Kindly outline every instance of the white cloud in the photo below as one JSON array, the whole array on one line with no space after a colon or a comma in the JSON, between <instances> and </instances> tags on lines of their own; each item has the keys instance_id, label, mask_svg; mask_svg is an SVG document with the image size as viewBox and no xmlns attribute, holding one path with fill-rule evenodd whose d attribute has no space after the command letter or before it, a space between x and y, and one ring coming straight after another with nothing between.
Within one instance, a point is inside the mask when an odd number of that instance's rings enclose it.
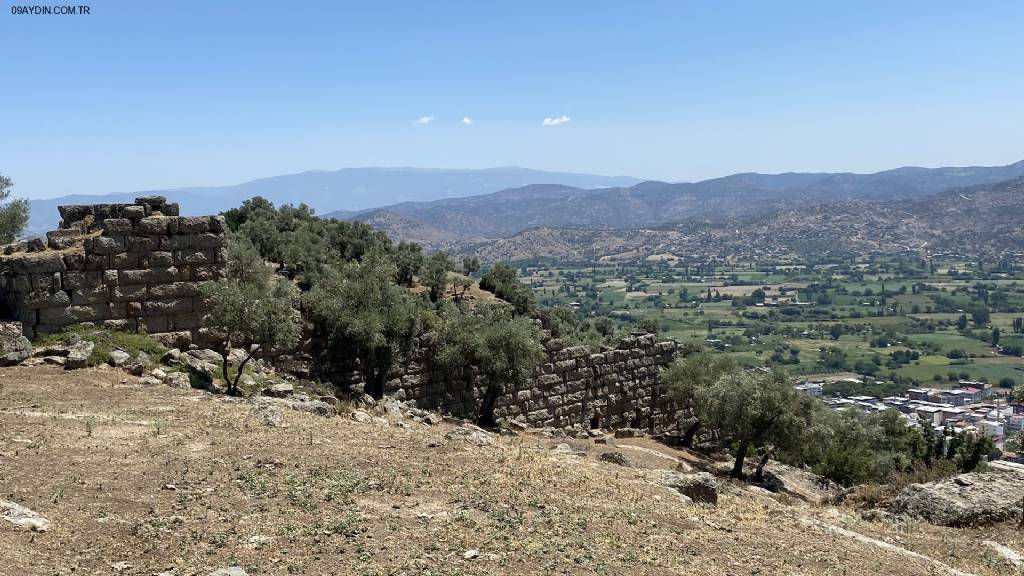
<instances>
[{"instance_id":1,"label":"white cloud","mask_svg":"<svg viewBox=\"0 0 1024 576\"><path fill-rule=\"evenodd\" d=\"M542 125L549 126L555 126L566 123L570 122L571 118L563 114L562 116L554 118L547 117L542 121Z\"/></svg>"},{"instance_id":2,"label":"white cloud","mask_svg":"<svg viewBox=\"0 0 1024 576\"><path fill-rule=\"evenodd\" d=\"M467 116L468 117L463 117L462 122L464 124L468 126L473 124L473 123L472 119Z\"/></svg>"},{"instance_id":3,"label":"white cloud","mask_svg":"<svg viewBox=\"0 0 1024 576\"><path fill-rule=\"evenodd\" d=\"M423 116L413 122L415 124L428 124L434 120L434 116Z\"/></svg>"}]
</instances>

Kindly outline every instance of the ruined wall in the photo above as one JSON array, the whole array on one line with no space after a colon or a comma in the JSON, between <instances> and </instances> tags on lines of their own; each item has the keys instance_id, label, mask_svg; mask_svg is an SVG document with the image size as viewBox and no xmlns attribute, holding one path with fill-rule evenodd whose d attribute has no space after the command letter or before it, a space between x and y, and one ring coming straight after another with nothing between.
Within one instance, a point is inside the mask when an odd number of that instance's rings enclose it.
<instances>
[{"instance_id":1,"label":"ruined wall","mask_svg":"<svg viewBox=\"0 0 1024 576\"><path fill-rule=\"evenodd\" d=\"M546 361L526 387L506 391L495 403L495 418L517 420L531 427L638 428L654 432L663 432L675 427L678 410L667 397L661 383L661 372L674 358L678 346L674 341L656 342L653 335L625 338L616 349L593 354L584 346L564 347L560 339L545 340ZM480 381L451 382L431 369L426 354L409 366L406 373L388 382L386 394L394 394L401 390L420 407L472 418L478 414L485 387Z\"/></svg>"},{"instance_id":2,"label":"ruined wall","mask_svg":"<svg viewBox=\"0 0 1024 576\"><path fill-rule=\"evenodd\" d=\"M167 335L179 345L190 341L197 334L203 314L200 283L221 278L224 266L225 224L220 216L178 217L178 207L159 196L139 197L134 204L107 204L87 206L63 206L59 208L62 218L60 229L47 234L47 241L36 240L6 246L0 256L0 313L21 321L25 335L31 338L82 322L100 323L113 328Z\"/></svg>"}]
</instances>

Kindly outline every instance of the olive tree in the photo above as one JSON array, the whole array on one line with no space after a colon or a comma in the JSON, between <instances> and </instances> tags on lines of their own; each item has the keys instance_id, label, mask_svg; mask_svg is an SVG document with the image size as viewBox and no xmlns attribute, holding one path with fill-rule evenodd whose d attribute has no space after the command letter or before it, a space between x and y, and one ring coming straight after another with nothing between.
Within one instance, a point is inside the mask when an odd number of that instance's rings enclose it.
<instances>
[{"instance_id":1,"label":"olive tree","mask_svg":"<svg viewBox=\"0 0 1024 576\"><path fill-rule=\"evenodd\" d=\"M435 342L435 363L445 371L450 378L463 379L479 376L487 386L478 411L477 422L481 425L494 425L494 405L499 396L512 388L519 387L527 383L544 357L538 327L531 319L515 315L512 306L504 304L483 304L472 309L450 305L440 311L441 320Z\"/></svg>"},{"instance_id":2,"label":"olive tree","mask_svg":"<svg viewBox=\"0 0 1024 576\"><path fill-rule=\"evenodd\" d=\"M208 311L202 323L219 337L217 351L222 355L222 374L230 395L237 395L239 382L245 366L259 352L275 348L290 348L297 344L301 335L301 319L294 305L298 300L298 291L291 282L276 276L267 267L256 249L248 239L239 237L230 239L228 247L228 260L223 279L204 285L203 289ZM229 359L234 348L244 350L244 355L233 378L229 374Z\"/></svg>"},{"instance_id":3,"label":"olive tree","mask_svg":"<svg viewBox=\"0 0 1024 576\"><path fill-rule=\"evenodd\" d=\"M693 390L694 413L705 425L718 430L722 437L732 443L735 449L735 460L731 475L737 478L744 478L743 463L751 449L769 453L774 449L788 446L796 442L802 430L810 425L813 399L798 393L790 383L788 375L781 371L776 370L768 373L757 373L749 371L727 373L710 385Z\"/></svg>"},{"instance_id":4,"label":"olive tree","mask_svg":"<svg viewBox=\"0 0 1024 576\"><path fill-rule=\"evenodd\" d=\"M13 186L13 181L8 177L0 174L0 244L7 244L13 242L24 229L28 222L29 210L28 200L23 199L15 199L3 204L10 197L10 190Z\"/></svg>"},{"instance_id":5,"label":"olive tree","mask_svg":"<svg viewBox=\"0 0 1024 576\"><path fill-rule=\"evenodd\" d=\"M396 266L383 254L374 252L367 255L362 262L350 262L338 270L330 270L304 297L303 306L323 346L322 353L326 361L341 368L358 370L363 378L366 392L376 399L382 398L389 374L398 364L408 359L413 349L419 330L420 310L413 298L407 291L395 284Z\"/></svg>"},{"instance_id":6,"label":"olive tree","mask_svg":"<svg viewBox=\"0 0 1024 576\"><path fill-rule=\"evenodd\" d=\"M425 262L422 269L422 283L429 288L429 297L432 302L437 302L447 289L449 276L449 272L454 270L455 266L444 252L437 252L428 257Z\"/></svg>"},{"instance_id":7,"label":"olive tree","mask_svg":"<svg viewBox=\"0 0 1024 576\"><path fill-rule=\"evenodd\" d=\"M665 370L662 377L671 397L681 408L689 410L694 416L683 436L681 444L685 447L691 447L694 439L701 426L701 421L695 410L698 391L710 387L720 378L728 374L735 373L739 369L735 361L729 356L714 354L702 349L697 349L685 354L683 358L677 360Z\"/></svg>"}]
</instances>

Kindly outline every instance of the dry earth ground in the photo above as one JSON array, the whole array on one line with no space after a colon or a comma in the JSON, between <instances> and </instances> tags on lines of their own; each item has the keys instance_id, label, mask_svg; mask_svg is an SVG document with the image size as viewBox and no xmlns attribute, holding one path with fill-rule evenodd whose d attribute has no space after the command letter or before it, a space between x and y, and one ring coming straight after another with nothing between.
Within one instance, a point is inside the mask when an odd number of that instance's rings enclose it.
<instances>
[{"instance_id":1,"label":"dry earth ground","mask_svg":"<svg viewBox=\"0 0 1024 576\"><path fill-rule=\"evenodd\" d=\"M668 489L650 483L651 468L674 468L673 458L700 464L699 458L640 439L602 445L584 440L570 441L580 456L549 449L561 441L536 436L494 437L492 444L480 446L452 433L458 424L430 426L405 420L406 427L286 412L283 427L265 427L245 402L159 386L147 387L117 371L89 370L70 372L42 366L0 369L0 498L28 507L51 521L49 532L21 531L0 520L0 574L203 574L228 566L240 566L251 574L513 574L904 575L947 574L1006 575L1019 573L980 542L988 539L1024 551L1024 539L1012 525L969 531L933 527L914 522L866 522L850 509L813 506L730 484L724 485L718 508L683 503ZM635 463L629 468L597 461L597 453L617 448ZM888 549L822 526L840 527L896 546ZM908 556L903 548L928 557Z\"/></svg>"}]
</instances>

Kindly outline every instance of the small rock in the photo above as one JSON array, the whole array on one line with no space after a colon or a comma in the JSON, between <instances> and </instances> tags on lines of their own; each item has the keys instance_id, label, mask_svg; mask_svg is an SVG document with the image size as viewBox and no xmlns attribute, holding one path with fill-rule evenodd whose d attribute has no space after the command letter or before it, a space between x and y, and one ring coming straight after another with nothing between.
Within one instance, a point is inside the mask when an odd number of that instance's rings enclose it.
<instances>
[{"instance_id":1,"label":"small rock","mask_svg":"<svg viewBox=\"0 0 1024 576\"><path fill-rule=\"evenodd\" d=\"M165 380L167 377L167 373L161 369L157 368L150 372L150 376L157 379L161 381Z\"/></svg>"},{"instance_id":2,"label":"small rock","mask_svg":"<svg viewBox=\"0 0 1024 576\"><path fill-rule=\"evenodd\" d=\"M222 568L208 574L208 576L248 576L246 571L239 567L229 567L227 568Z\"/></svg>"},{"instance_id":3,"label":"small rock","mask_svg":"<svg viewBox=\"0 0 1024 576\"><path fill-rule=\"evenodd\" d=\"M174 348L165 353L161 358L161 363L168 366L180 366L182 363L180 357L182 356L182 352L178 349Z\"/></svg>"},{"instance_id":4,"label":"small rock","mask_svg":"<svg viewBox=\"0 0 1024 576\"><path fill-rule=\"evenodd\" d=\"M64 366L66 363L66 358L61 356L47 356L43 358L43 362L49 364L59 366Z\"/></svg>"},{"instance_id":5,"label":"small rock","mask_svg":"<svg viewBox=\"0 0 1024 576\"><path fill-rule=\"evenodd\" d=\"M152 376L145 376L140 379L140 384L148 386L154 386L163 384L163 380L156 378Z\"/></svg>"},{"instance_id":6,"label":"small rock","mask_svg":"<svg viewBox=\"0 0 1024 576\"><path fill-rule=\"evenodd\" d=\"M433 413L429 413L423 417L423 422L428 425L435 425L440 424L443 420L441 416L437 414Z\"/></svg>"},{"instance_id":7,"label":"small rock","mask_svg":"<svg viewBox=\"0 0 1024 576\"><path fill-rule=\"evenodd\" d=\"M29 358L32 354L32 347L30 342L22 333L22 327L20 322L4 322L0 324L0 366L14 366Z\"/></svg>"},{"instance_id":8,"label":"small rock","mask_svg":"<svg viewBox=\"0 0 1024 576\"><path fill-rule=\"evenodd\" d=\"M186 374L179 372L174 372L169 374L165 380L165 383L171 387L185 389L191 389L191 384L189 378Z\"/></svg>"},{"instance_id":9,"label":"small rock","mask_svg":"<svg viewBox=\"0 0 1024 576\"><path fill-rule=\"evenodd\" d=\"M363 423L369 423L373 420L371 416L367 413L363 411L354 411L351 415L352 419L358 422Z\"/></svg>"},{"instance_id":10,"label":"small rock","mask_svg":"<svg viewBox=\"0 0 1024 576\"><path fill-rule=\"evenodd\" d=\"M261 393L265 396L280 398L291 396L294 392L294 387L291 383L276 383L264 389Z\"/></svg>"},{"instance_id":11,"label":"small rock","mask_svg":"<svg viewBox=\"0 0 1024 576\"><path fill-rule=\"evenodd\" d=\"M50 521L35 512L25 507L15 503L3 500L0 500L0 518L9 522L17 527L38 532L45 532L49 529Z\"/></svg>"},{"instance_id":12,"label":"small rock","mask_svg":"<svg viewBox=\"0 0 1024 576\"><path fill-rule=\"evenodd\" d=\"M480 555L479 551L475 549L470 549L465 552L463 556L465 560L470 560L478 558Z\"/></svg>"},{"instance_id":13,"label":"small rock","mask_svg":"<svg viewBox=\"0 0 1024 576\"><path fill-rule=\"evenodd\" d=\"M641 430L634 428L619 428L614 431L614 437L618 439L625 438L630 438L641 437L645 435Z\"/></svg>"},{"instance_id":14,"label":"small rock","mask_svg":"<svg viewBox=\"0 0 1024 576\"><path fill-rule=\"evenodd\" d=\"M110 364L115 367L119 367L125 364L130 359L130 355L124 351L115 349L110 352L109 357Z\"/></svg>"},{"instance_id":15,"label":"small rock","mask_svg":"<svg viewBox=\"0 0 1024 576\"><path fill-rule=\"evenodd\" d=\"M623 454L619 452L606 452L599 455L599 460L625 467L630 467L631 464L628 458Z\"/></svg>"},{"instance_id":16,"label":"small rock","mask_svg":"<svg viewBox=\"0 0 1024 576\"><path fill-rule=\"evenodd\" d=\"M701 472L694 474L686 474L670 471L663 471L658 481L661 485L672 488L697 503L717 504L718 496L718 486L717 481L711 473Z\"/></svg>"}]
</instances>

